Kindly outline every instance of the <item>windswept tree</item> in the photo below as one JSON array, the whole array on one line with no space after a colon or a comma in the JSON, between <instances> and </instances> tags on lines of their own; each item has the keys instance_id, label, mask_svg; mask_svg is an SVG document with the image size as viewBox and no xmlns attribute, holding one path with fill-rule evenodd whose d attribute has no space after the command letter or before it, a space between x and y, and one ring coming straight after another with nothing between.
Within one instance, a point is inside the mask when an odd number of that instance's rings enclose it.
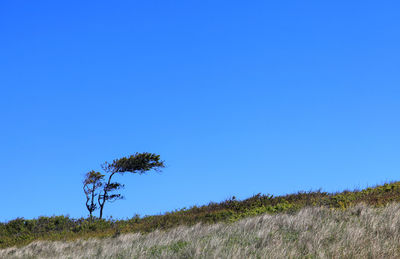
<instances>
[{"instance_id":1,"label":"windswept tree","mask_svg":"<svg viewBox=\"0 0 400 259\"><path fill-rule=\"evenodd\" d=\"M116 174L120 174L122 175L128 173L144 174L145 173L152 170L161 171L161 168L165 167L164 161L160 160L160 156L152 153L143 152L145 153L136 153L133 155L115 160L111 163L106 162L101 166L108 178L107 182L103 182L101 191L97 197L98 205L100 210L99 215L100 220L103 215L103 210L106 202L112 202L123 198L123 196L119 193L116 192L125 186L117 182L112 182L112 177Z\"/></svg>"},{"instance_id":2,"label":"windswept tree","mask_svg":"<svg viewBox=\"0 0 400 259\"><path fill-rule=\"evenodd\" d=\"M98 208L97 206L96 199L97 199L103 185L104 175L99 172L95 172L93 170L85 174L85 177L83 183L83 189L86 196L86 206L89 212L91 219L93 216L93 212Z\"/></svg>"}]
</instances>

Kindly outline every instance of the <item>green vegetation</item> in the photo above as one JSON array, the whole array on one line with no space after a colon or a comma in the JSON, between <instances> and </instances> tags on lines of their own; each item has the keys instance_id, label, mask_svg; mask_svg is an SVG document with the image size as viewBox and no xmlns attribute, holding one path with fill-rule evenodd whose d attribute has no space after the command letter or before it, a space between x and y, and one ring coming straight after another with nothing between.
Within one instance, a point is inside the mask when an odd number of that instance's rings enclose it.
<instances>
[{"instance_id":1,"label":"green vegetation","mask_svg":"<svg viewBox=\"0 0 400 259\"><path fill-rule=\"evenodd\" d=\"M166 250L168 250L174 253L177 253L182 250L189 245L189 242L185 241L178 241L169 245L153 246L149 249L150 251L150 255L154 257L158 257Z\"/></svg>"},{"instance_id":2,"label":"green vegetation","mask_svg":"<svg viewBox=\"0 0 400 259\"><path fill-rule=\"evenodd\" d=\"M81 219L73 219L66 216L42 217L30 220L18 218L5 223L0 223L0 248L25 245L36 240L74 240L79 238L100 237L116 237L123 233L148 233L157 229L164 230L183 225L190 226L200 223L206 224L220 222L230 223L246 217L251 217L266 213L277 213L281 212L293 214L305 207L315 206L343 210L361 203L374 207L381 207L392 202L400 202L400 182L393 182L371 188L367 188L363 190L345 191L338 193L328 193L319 191L303 192L276 197L258 194L250 198L240 201L234 198L218 203L211 203L200 207L194 206L188 209L177 210L163 215L147 216L142 218L138 216L125 220L79 218ZM155 250L164 249L179 249L185 246L185 243L178 243L170 247L154 248ZM288 232L284 235L286 239L292 239L296 237L297 233Z\"/></svg>"},{"instance_id":3,"label":"green vegetation","mask_svg":"<svg viewBox=\"0 0 400 259\"><path fill-rule=\"evenodd\" d=\"M382 207L375 207L362 204L351 206L347 209L334 209L323 207L305 207L294 213L267 213L253 217L248 217L232 223L198 224L191 226L179 226L166 231L158 230L145 234L137 233L119 234L105 238L78 239L70 242L54 241L39 241L20 248L15 247L0 249L0 258L14 259L23 258L77 258L88 259L107 258L111 259L152 258L247 258L251 259L266 258L392 258L400 258L400 202L394 202Z\"/></svg>"}]
</instances>

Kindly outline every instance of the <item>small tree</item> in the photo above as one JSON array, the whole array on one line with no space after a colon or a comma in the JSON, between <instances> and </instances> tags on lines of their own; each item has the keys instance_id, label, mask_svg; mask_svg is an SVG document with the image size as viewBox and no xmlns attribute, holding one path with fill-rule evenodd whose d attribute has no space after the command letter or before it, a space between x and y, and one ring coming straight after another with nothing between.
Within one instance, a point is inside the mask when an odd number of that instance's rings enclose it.
<instances>
[{"instance_id":1,"label":"small tree","mask_svg":"<svg viewBox=\"0 0 400 259\"><path fill-rule=\"evenodd\" d=\"M108 176L108 181L102 184L103 188L98 196L98 203L100 211L99 218L102 219L104 206L107 201L111 202L124 198L121 194L114 192L124 187L125 186L117 182L112 182L112 178L116 173L123 174L128 172L132 173L143 174L151 170L160 171L164 166L165 168L164 161L160 161L160 156L152 153L143 152L145 153L136 153L128 157L123 157L123 158L114 160L112 163L105 162L102 166L102 168Z\"/></svg>"},{"instance_id":2,"label":"small tree","mask_svg":"<svg viewBox=\"0 0 400 259\"><path fill-rule=\"evenodd\" d=\"M95 201L97 195L98 197L101 186L102 188L103 183L104 175L99 172L95 172L93 170L87 173L86 172L85 178L83 182L83 189L86 196L86 206L89 212L91 220L93 216L92 213L97 209L97 205Z\"/></svg>"}]
</instances>

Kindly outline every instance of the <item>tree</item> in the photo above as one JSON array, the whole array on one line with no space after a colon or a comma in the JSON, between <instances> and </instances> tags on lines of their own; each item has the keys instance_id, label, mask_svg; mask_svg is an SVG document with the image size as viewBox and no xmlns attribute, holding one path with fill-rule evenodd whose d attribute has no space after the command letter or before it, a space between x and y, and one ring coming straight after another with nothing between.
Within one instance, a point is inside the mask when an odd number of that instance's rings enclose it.
<instances>
[{"instance_id":1,"label":"tree","mask_svg":"<svg viewBox=\"0 0 400 259\"><path fill-rule=\"evenodd\" d=\"M89 212L91 220L93 216L92 213L97 209L97 205L95 201L96 198L99 194L100 189L103 185L103 183L104 175L99 172L95 172L93 170L87 173L86 172L85 178L83 182L83 189L86 196L86 206Z\"/></svg>"},{"instance_id":2,"label":"tree","mask_svg":"<svg viewBox=\"0 0 400 259\"><path fill-rule=\"evenodd\" d=\"M115 192L125 186L117 182L112 182L112 177L118 173L122 175L126 173L132 173L143 174L151 170L161 171L161 168L165 167L164 162L160 160L160 156L152 153L143 152L145 153L136 153L133 155L114 160L112 163L105 162L102 166L102 168L108 176L107 182L102 184L102 189L100 193L97 197L100 211L99 214L99 218L102 219L104 206L107 201L111 202L124 198L121 194Z\"/></svg>"}]
</instances>

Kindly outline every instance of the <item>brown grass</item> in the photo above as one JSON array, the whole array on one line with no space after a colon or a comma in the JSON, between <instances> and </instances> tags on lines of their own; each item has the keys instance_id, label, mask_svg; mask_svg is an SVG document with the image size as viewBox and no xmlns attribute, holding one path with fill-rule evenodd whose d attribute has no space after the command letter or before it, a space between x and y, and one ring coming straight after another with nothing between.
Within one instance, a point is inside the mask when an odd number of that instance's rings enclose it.
<instances>
[{"instance_id":1,"label":"brown grass","mask_svg":"<svg viewBox=\"0 0 400 259\"><path fill-rule=\"evenodd\" d=\"M146 234L127 234L101 239L77 240L70 242L37 241L22 248L8 248L0 251L0 258L172 258L400 258L400 203L393 203L386 206L378 208L360 204L345 210L339 210L320 207L306 207L293 214L284 213L274 214L269 214L243 219L234 223L198 224L191 226L182 226L166 231L159 230Z\"/></svg>"},{"instance_id":2,"label":"brown grass","mask_svg":"<svg viewBox=\"0 0 400 259\"><path fill-rule=\"evenodd\" d=\"M181 226L189 227L199 224L231 223L246 218L264 214L288 213L292 214L308 207L312 207L345 210L358 204L364 204L372 208L378 208L394 202L400 203L400 182L393 182L369 188L363 190L345 191L338 193L328 193L320 191L300 192L276 197L258 194L250 198L240 201L232 198L219 203L212 203L199 207L195 206L188 209L184 209L166 213L162 215L148 216L141 218L137 216L127 220L105 220L73 219L64 216L46 217L40 217L36 219L28 220L20 218L4 223L0 223L0 249L16 246L20 247L36 241L69 241L93 238L105 238L130 233L139 233L144 234L159 230L169 230Z\"/></svg>"}]
</instances>

